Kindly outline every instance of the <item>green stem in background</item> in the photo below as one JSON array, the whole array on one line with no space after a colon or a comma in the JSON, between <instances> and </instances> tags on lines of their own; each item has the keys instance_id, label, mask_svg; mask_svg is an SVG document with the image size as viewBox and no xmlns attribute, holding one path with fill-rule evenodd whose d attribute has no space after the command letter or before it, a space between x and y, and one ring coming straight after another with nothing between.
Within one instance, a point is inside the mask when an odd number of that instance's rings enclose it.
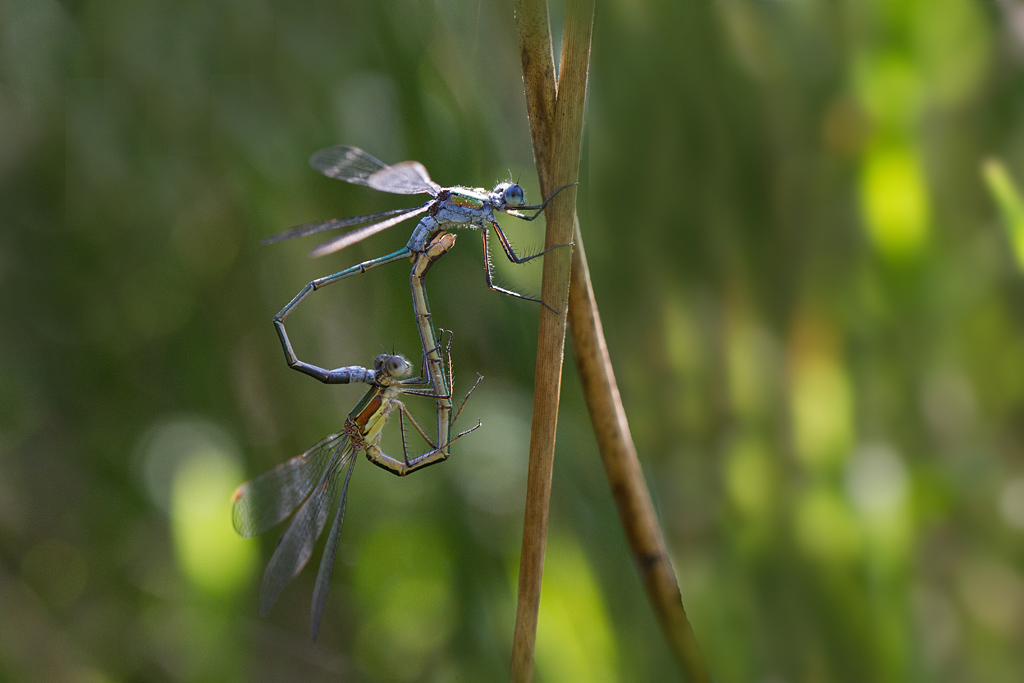
<instances>
[{"instance_id":1,"label":"green stem in background","mask_svg":"<svg viewBox=\"0 0 1024 683\"><path fill-rule=\"evenodd\" d=\"M1009 241L1018 267L1024 271L1024 199L1015 184L1004 164L996 158L988 158L982 164L981 169L983 177L992 197L998 206L1006 228Z\"/></svg>"}]
</instances>

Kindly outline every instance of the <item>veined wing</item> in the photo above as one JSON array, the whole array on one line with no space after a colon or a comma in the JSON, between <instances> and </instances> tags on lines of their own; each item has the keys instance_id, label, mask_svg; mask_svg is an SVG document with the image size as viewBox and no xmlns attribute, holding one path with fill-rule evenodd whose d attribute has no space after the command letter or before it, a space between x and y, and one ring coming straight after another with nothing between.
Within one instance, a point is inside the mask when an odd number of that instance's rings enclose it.
<instances>
[{"instance_id":1,"label":"veined wing","mask_svg":"<svg viewBox=\"0 0 1024 683\"><path fill-rule=\"evenodd\" d=\"M266 245L289 239L305 236L325 231L362 224L407 212L415 212L419 207L411 209L402 208L385 211L372 214L310 223L299 225L261 240L261 244Z\"/></svg>"},{"instance_id":2,"label":"veined wing","mask_svg":"<svg viewBox=\"0 0 1024 683\"><path fill-rule=\"evenodd\" d=\"M310 252L310 256L317 257L332 253L347 247L397 224L407 219L425 212L429 209L431 201L419 207L392 217L378 223L358 228L335 238L318 246Z\"/></svg>"},{"instance_id":3,"label":"veined wing","mask_svg":"<svg viewBox=\"0 0 1024 683\"><path fill-rule=\"evenodd\" d=\"M340 433L326 437L302 454L294 457L239 487L233 495L233 522L235 530L244 537L251 538L278 524L290 515L302 502L322 478L329 462L334 455L348 446L348 438Z\"/></svg>"},{"instance_id":4,"label":"veined wing","mask_svg":"<svg viewBox=\"0 0 1024 683\"><path fill-rule=\"evenodd\" d=\"M367 183L369 187L381 191L398 194L415 194L426 193L436 197L441 188L437 183L431 180L426 169L419 161L405 161L378 171L369 177Z\"/></svg>"},{"instance_id":5,"label":"veined wing","mask_svg":"<svg viewBox=\"0 0 1024 683\"><path fill-rule=\"evenodd\" d=\"M375 173L389 166L358 148L349 146L338 145L318 150L309 159L310 166L327 176L356 184L366 185L369 177Z\"/></svg>"},{"instance_id":6,"label":"veined wing","mask_svg":"<svg viewBox=\"0 0 1024 683\"><path fill-rule=\"evenodd\" d=\"M264 615L277 600L284 587L300 572L311 556L315 544L322 532L327 519L331 501L335 499L340 471L354 455L350 442L346 441L344 450L333 458L309 497L296 514L288 529L280 541L265 570L259 597L259 613Z\"/></svg>"},{"instance_id":7,"label":"veined wing","mask_svg":"<svg viewBox=\"0 0 1024 683\"><path fill-rule=\"evenodd\" d=\"M316 642L325 605L340 535L346 512L347 490L358 457L352 457L342 487L338 507L323 553L315 584L311 606L311 633L313 642Z\"/></svg>"},{"instance_id":8,"label":"veined wing","mask_svg":"<svg viewBox=\"0 0 1024 683\"><path fill-rule=\"evenodd\" d=\"M319 150L312 155L309 162L312 167L327 176L355 184L364 185L380 191L399 194L412 194L427 193L435 197L440 188L430 178L425 168L419 162L409 161L390 166L355 147L340 145Z\"/></svg>"}]
</instances>

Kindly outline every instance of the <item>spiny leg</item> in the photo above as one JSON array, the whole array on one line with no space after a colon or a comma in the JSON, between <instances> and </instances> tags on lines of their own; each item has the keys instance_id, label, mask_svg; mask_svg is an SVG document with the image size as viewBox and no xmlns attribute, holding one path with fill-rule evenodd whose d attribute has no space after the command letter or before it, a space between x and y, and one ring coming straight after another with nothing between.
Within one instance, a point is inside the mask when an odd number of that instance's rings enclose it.
<instances>
[{"instance_id":1,"label":"spiny leg","mask_svg":"<svg viewBox=\"0 0 1024 683\"><path fill-rule=\"evenodd\" d=\"M442 371L446 373L447 385L450 396L454 395L454 368L451 359L451 347L454 335L453 330L446 330L442 328L437 329L438 334L437 336L438 342L444 344L444 357L442 360ZM447 342L443 342L446 331L448 335ZM437 349L440 353L440 344Z\"/></svg>"},{"instance_id":2,"label":"spiny leg","mask_svg":"<svg viewBox=\"0 0 1024 683\"><path fill-rule=\"evenodd\" d=\"M453 331L438 328L442 340L445 332L449 335L444 347L450 388L454 395L454 371L451 359L451 347L453 336ZM456 413L450 419L447 433L450 437L451 428L457 420L470 396L482 380L483 376L478 374L477 380L463 398ZM407 415L423 439L430 445L434 445L416 421L403 403L396 401L403 415ZM483 424L478 420L476 425L448 439L448 446L461 437L479 428ZM428 397L436 397L428 393L416 390L411 391L403 391L403 393ZM404 422L400 416L400 428L402 432L403 448L405 452ZM406 464L409 463L407 453L404 453Z\"/></svg>"},{"instance_id":3,"label":"spiny leg","mask_svg":"<svg viewBox=\"0 0 1024 683\"><path fill-rule=\"evenodd\" d=\"M328 370L302 361L297 358L285 328L284 322L298 304L302 302L311 292L358 273L363 273L375 267L405 258L411 253L406 246L394 253L366 261L334 274L311 281L274 317L274 325L282 345L288 366L325 383L347 383L351 381L365 381L354 377L350 371L358 366Z\"/></svg>"},{"instance_id":4,"label":"spiny leg","mask_svg":"<svg viewBox=\"0 0 1024 683\"><path fill-rule=\"evenodd\" d=\"M478 378L474 384L466 394L462 400L457 411L451 419L452 426L458 419L470 396L477 387L483 378L483 375L478 374ZM453 442L456 439L452 439Z\"/></svg>"},{"instance_id":5,"label":"spiny leg","mask_svg":"<svg viewBox=\"0 0 1024 683\"><path fill-rule=\"evenodd\" d=\"M400 412L400 424L403 446L403 459L400 461L384 453L377 444L368 444L365 449L367 458L376 465L398 476L403 476L411 472L447 459L449 453L437 447L401 401L394 399L393 404ZM403 418L408 418L410 422L430 448L427 452L410 460L407 451Z\"/></svg>"},{"instance_id":6,"label":"spiny leg","mask_svg":"<svg viewBox=\"0 0 1024 683\"><path fill-rule=\"evenodd\" d=\"M451 355L451 347L454 333L449 330L447 343L445 345L445 359L447 364L447 368L449 383L449 387L454 397L454 366ZM463 398L458 409L450 419L449 428L449 434L451 427L457 420L470 396L482 380L483 376L479 374L477 380ZM440 336L443 337L445 330L439 329ZM458 435L460 436L473 430L471 429ZM478 421L477 428L480 424Z\"/></svg>"},{"instance_id":7,"label":"spiny leg","mask_svg":"<svg viewBox=\"0 0 1024 683\"><path fill-rule=\"evenodd\" d=\"M548 247L537 253L524 257L520 257L515 253L511 244L498 223L495 221L490 221L492 226L507 257L512 262L518 264L526 263L545 254L554 249L566 246L572 246L569 244L559 244Z\"/></svg>"},{"instance_id":8,"label":"spiny leg","mask_svg":"<svg viewBox=\"0 0 1024 683\"><path fill-rule=\"evenodd\" d=\"M454 366L451 359L451 346L453 335L452 331L438 328L439 336L443 339L444 334L448 332L448 338L444 345L446 368L451 394L441 397L449 400L454 394ZM432 398L439 398L436 394L431 391L422 389L409 389L404 387L415 386L412 380L404 380L400 383L403 387L403 394ZM477 380L463 398L457 412L450 418L449 429L457 420L470 396L482 380L483 376L478 374Z\"/></svg>"},{"instance_id":9,"label":"spiny leg","mask_svg":"<svg viewBox=\"0 0 1024 683\"><path fill-rule=\"evenodd\" d=\"M450 440L449 444L453 443L463 436L470 433L474 431L482 426L482 422L479 420L474 426L459 433L454 437Z\"/></svg>"},{"instance_id":10,"label":"spiny leg","mask_svg":"<svg viewBox=\"0 0 1024 683\"><path fill-rule=\"evenodd\" d=\"M409 464L408 457L408 449L405 431L405 414L399 409L399 421L400 431L403 453L403 458L404 464L407 470Z\"/></svg>"},{"instance_id":11,"label":"spiny leg","mask_svg":"<svg viewBox=\"0 0 1024 683\"><path fill-rule=\"evenodd\" d=\"M386 454L375 444L367 444L366 449L366 455L369 460L378 466L398 476L404 476L414 471L446 460L450 453L435 446L422 428L401 401L393 401L401 412L401 416L407 418L431 449L419 456L409 460L405 441L404 422L400 421L403 445L403 459L400 461ZM475 426L459 434L447 442L449 444L480 427L479 421Z\"/></svg>"},{"instance_id":12,"label":"spiny leg","mask_svg":"<svg viewBox=\"0 0 1024 683\"><path fill-rule=\"evenodd\" d=\"M514 291L497 286L493 282L493 264L490 253L488 241L488 228L481 228L482 239L485 265L485 280L487 287L493 291L517 298L535 302L543 305L557 315L560 313L540 299L521 294Z\"/></svg>"},{"instance_id":13,"label":"spiny leg","mask_svg":"<svg viewBox=\"0 0 1024 683\"><path fill-rule=\"evenodd\" d=\"M450 401L452 397L453 379L449 352L447 368L442 362L439 376L446 380L444 384L445 393L439 394L435 391L431 376L426 379L419 378L406 379L399 382L402 387L402 393L406 394ZM446 351L450 350L452 332L438 327L439 343L425 351L423 359L424 367L427 367L428 356L440 352L445 331L449 334L448 342L445 346Z\"/></svg>"}]
</instances>

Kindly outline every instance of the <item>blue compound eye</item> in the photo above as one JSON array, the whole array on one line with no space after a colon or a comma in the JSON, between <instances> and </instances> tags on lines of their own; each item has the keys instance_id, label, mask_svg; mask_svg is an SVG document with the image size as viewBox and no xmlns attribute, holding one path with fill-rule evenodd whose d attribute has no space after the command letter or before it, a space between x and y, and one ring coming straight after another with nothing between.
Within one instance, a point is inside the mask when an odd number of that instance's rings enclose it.
<instances>
[{"instance_id":1,"label":"blue compound eye","mask_svg":"<svg viewBox=\"0 0 1024 683\"><path fill-rule=\"evenodd\" d=\"M517 184L512 184L505 189L504 193L504 197L506 205L512 207L517 207L523 205L525 202L525 197L523 189Z\"/></svg>"}]
</instances>

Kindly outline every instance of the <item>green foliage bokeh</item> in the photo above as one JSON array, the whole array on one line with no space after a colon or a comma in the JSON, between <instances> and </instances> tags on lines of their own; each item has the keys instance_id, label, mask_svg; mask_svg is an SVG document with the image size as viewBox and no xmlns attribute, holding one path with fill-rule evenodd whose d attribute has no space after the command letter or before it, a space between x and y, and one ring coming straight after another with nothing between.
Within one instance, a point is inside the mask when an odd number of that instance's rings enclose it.
<instances>
[{"instance_id":1,"label":"green foliage bokeh","mask_svg":"<svg viewBox=\"0 0 1024 683\"><path fill-rule=\"evenodd\" d=\"M453 330L457 390L484 376L464 415L484 427L456 444L451 461L402 480L362 463L355 476L320 643L308 645L308 606L315 571L308 567L265 618L255 615L259 576L277 537L239 540L229 525L233 487L336 431L363 389L322 385L286 368L270 318L309 280L404 245L411 222L322 260L306 258L312 239L260 247L259 239L299 223L389 209L413 202L323 178L305 165L313 150L344 142L388 161L418 159L439 183L490 186L511 174L537 199L512 3L9 0L0 4L0 611L0 680L270 680L490 681L508 676L538 308L485 289L478 234L466 231L427 282L436 325ZM599 5L578 203L594 284L631 429L659 510L692 624L718 681L1015 681L1024 667L1024 223L1024 7L1019 2L692 1L676 3L612 2ZM537 659L539 681L661 681L677 677L618 524L572 364L566 364ZM288 322L299 357L326 367L369 363L381 347L418 355L405 267L394 264L315 293ZM511 266L495 252L498 279L521 292L539 292L539 268ZM501 219L516 246L527 252L542 245L541 224Z\"/></svg>"}]
</instances>

